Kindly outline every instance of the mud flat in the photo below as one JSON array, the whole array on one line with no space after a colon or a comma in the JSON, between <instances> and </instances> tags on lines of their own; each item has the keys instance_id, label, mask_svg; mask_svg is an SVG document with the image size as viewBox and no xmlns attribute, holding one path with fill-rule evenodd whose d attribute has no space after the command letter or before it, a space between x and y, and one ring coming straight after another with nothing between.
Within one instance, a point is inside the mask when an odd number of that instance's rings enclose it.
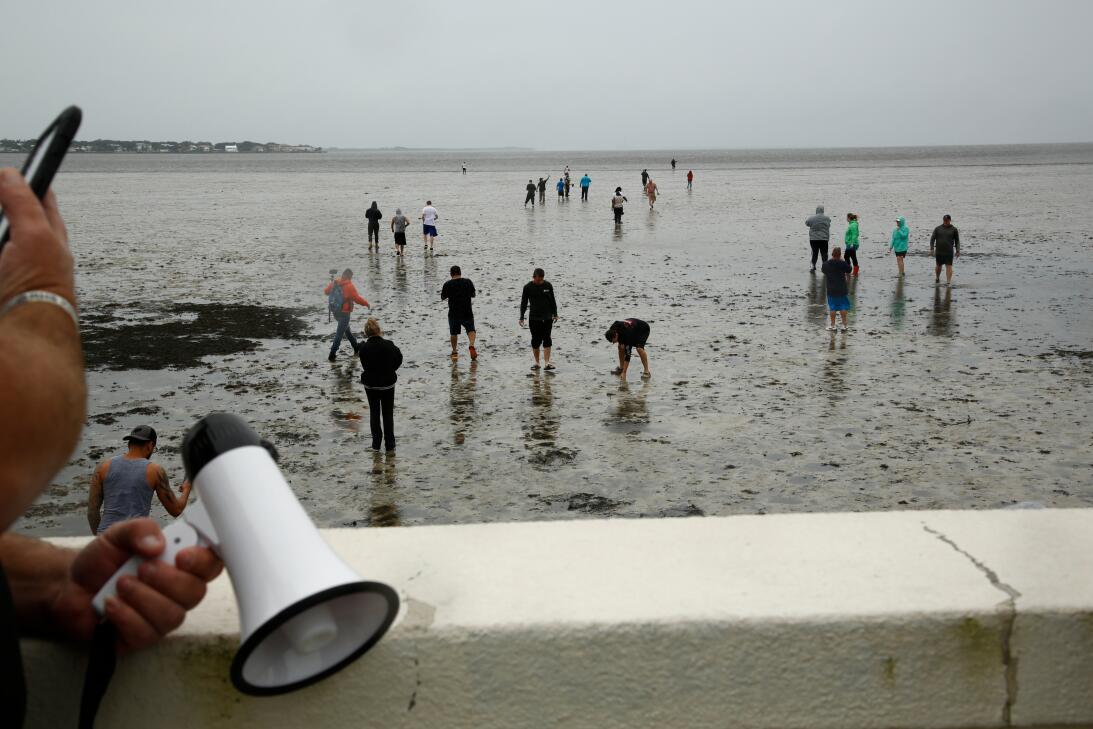
<instances>
[{"instance_id":1,"label":"mud flat","mask_svg":"<svg viewBox=\"0 0 1093 729\"><path fill-rule=\"evenodd\" d=\"M317 523L327 527L553 519L589 516L642 517L916 509L1090 506L1093 502L1093 226L1086 210L1093 187L1093 152L1083 147L1074 159L972 158L947 166L937 153L918 167L903 157L771 163L682 156L675 175L656 157L549 155L471 159L469 176L389 155L330 155L299 161L86 160L60 178L58 189L76 250L90 393L87 427L72 461L19 527L42 536L84 534L87 479L96 461L120 451L122 435L145 421L161 432L159 458L176 483L182 476L178 445L191 422L213 410L237 411L278 446L288 478ZM396 394L397 457L373 456L358 365L345 344L336 364L325 361L331 331L321 291L330 268L353 267L359 287L406 358ZM841 239L845 211L861 214L863 276L854 284L850 334L826 333L822 278L808 274L806 217L818 202L834 217L833 237ZM556 374L531 373L526 331L517 327L519 292L534 266L544 267L557 292L562 318L555 328ZM386 229L381 254L366 253L362 211L375 198L388 218L399 205L413 218L428 196L441 211L436 257L425 258L412 228L405 262L394 259ZM437 291L456 262L476 284L481 359L448 360L445 310ZM652 381L621 383L609 374L615 355L601 334L611 321L628 315L651 322ZM593 177L593 198L522 209L523 184L566 164ZM927 234L946 211L953 215L965 245L952 288L935 288ZM898 280L885 243L895 215L906 215L913 232L907 278ZM662 191L654 213L635 194L640 168L649 167ZM606 199L616 184L631 196L622 228L613 228ZM687 167L696 169L695 190L684 190Z\"/></svg>"}]
</instances>

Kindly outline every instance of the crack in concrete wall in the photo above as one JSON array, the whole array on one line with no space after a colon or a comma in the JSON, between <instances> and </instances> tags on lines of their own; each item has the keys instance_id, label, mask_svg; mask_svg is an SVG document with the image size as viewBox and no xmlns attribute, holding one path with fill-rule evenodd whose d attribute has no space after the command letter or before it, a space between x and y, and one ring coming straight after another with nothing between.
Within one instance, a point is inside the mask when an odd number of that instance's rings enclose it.
<instances>
[{"instance_id":1,"label":"crack in concrete wall","mask_svg":"<svg viewBox=\"0 0 1093 729\"><path fill-rule=\"evenodd\" d=\"M1019 591L999 578L996 572L962 548L954 541L941 532L931 528L923 521L922 526L925 531L949 546L955 551L968 559L977 569L985 575L992 586L1005 594L1006 598L1001 604L1004 608L1001 650L1005 681L1006 698L1002 711L1003 726L1012 726L1012 709L1017 700L1018 689L1017 658L1011 651L1011 641L1017 615L1016 599L1022 596Z\"/></svg>"}]
</instances>

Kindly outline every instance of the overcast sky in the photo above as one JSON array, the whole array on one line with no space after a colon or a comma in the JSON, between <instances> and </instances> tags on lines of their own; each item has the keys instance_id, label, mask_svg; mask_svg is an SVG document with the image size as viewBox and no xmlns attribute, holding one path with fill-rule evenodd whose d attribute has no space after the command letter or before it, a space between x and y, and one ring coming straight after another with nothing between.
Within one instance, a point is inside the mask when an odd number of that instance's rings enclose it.
<instances>
[{"instance_id":1,"label":"overcast sky","mask_svg":"<svg viewBox=\"0 0 1093 729\"><path fill-rule=\"evenodd\" d=\"M533 147L541 149L643 149L854 146L1093 141L1093 0L873 0L659 1L481 0L171 1L6 0L0 19L0 137L33 137L65 104L78 103L86 114L79 138L269 141L349 147Z\"/></svg>"}]
</instances>

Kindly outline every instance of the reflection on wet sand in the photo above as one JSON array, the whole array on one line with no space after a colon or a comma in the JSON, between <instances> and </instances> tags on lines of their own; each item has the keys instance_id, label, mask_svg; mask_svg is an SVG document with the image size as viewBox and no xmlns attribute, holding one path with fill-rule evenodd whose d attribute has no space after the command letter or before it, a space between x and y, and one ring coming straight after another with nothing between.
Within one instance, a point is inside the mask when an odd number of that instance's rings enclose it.
<instances>
[{"instance_id":1,"label":"reflection on wet sand","mask_svg":"<svg viewBox=\"0 0 1093 729\"><path fill-rule=\"evenodd\" d=\"M556 460L571 460L574 454L570 449L560 449L557 444L559 425L559 419L553 408L554 400L552 389L552 375L544 375L537 372L530 378L531 388L530 399L531 407L524 419L522 426L529 463L536 465L548 465Z\"/></svg>"},{"instance_id":2,"label":"reflection on wet sand","mask_svg":"<svg viewBox=\"0 0 1093 729\"><path fill-rule=\"evenodd\" d=\"M905 314L906 304L904 294L904 279L898 276L892 296L890 304L890 317L893 329L902 329Z\"/></svg>"},{"instance_id":3,"label":"reflection on wet sand","mask_svg":"<svg viewBox=\"0 0 1093 729\"><path fill-rule=\"evenodd\" d=\"M476 411L475 400L475 393L477 382L477 361L472 360L465 376L461 371L457 362L452 362L451 373L450 398L451 410L450 419L453 425L453 440L455 444L463 444L475 420Z\"/></svg>"},{"instance_id":4,"label":"reflection on wet sand","mask_svg":"<svg viewBox=\"0 0 1093 729\"><path fill-rule=\"evenodd\" d=\"M811 274L808 280L806 306L806 322L812 324L825 325L828 320L826 297L822 274Z\"/></svg>"},{"instance_id":5,"label":"reflection on wet sand","mask_svg":"<svg viewBox=\"0 0 1093 729\"><path fill-rule=\"evenodd\" d=\"M371 502L368 521L369 525L378 527L399 526L401 521L396 500L397 493L396 470L396 454L374 451L372 465L372 481Z\"/></svg>"},{"instance_id":6,"label":"reflection on wet sand","mask_svg":"<svg viewBox=\"0 0 1093 729\"><path fill-rule=\"evenodd\" d=\"M846 350L847 332L838 332L832 331L828 348L829 352L823 364L823 379L821 389L826 392L837 393L833 398L842 400L842 394L848 391L846 380L847 362Z\"/></svg>"},{"instance_id":7,"label":"reflection on wet sand","mask_svg":"<svg viewBox=\"0 0 1093 729\"><path fill-rule=\"evenodd\" d=\"M952 335L954 316L951 310L952 296L952 287L935 286L932 313L928 327L928 332L934 335L947 337ZM944 288L944 294L942 294L941 288Z\"/></svg>"},{"instance_id":8,"label":"reflection on wet sand","mask_svg":"<svg viewBox=\"0 0 1093 729\"><path fill-rule=\"evenodd\" d=\"M396 256L395 263L395 270L394 279L395 291L401 294L407 293L407 282L405 256Z\"/></svg>"},{"instance_id":9,"label":"reflection on wet sand","mask_svg":"<svg viewBox=\"0 0 1093 729\"><path fill-rule=\"evenodd\" d=\"M650 380L642 380L640 385L633 388L625 381L620 381L615 397L614 408L607 420L607 425L621 426L648 425L650 421L647 403L647 398L650 388Z\"/></svg>"}]
</instances>

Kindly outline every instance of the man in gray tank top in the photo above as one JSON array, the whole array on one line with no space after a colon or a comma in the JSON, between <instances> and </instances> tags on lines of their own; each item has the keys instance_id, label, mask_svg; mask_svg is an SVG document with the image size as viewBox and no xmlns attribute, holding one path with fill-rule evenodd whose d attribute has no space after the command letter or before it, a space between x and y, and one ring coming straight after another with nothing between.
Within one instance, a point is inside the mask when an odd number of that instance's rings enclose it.
<instances>
[{"instance_id":1,"label":"man in gray tank top","mask_svg":"<svg viewBox=\"0 0 1093 729\"><path fill-rule=\"evenodd\" d=\"M149 460L156 448L157 434L151 426L140 425L124 438L128 445L128 452L98 464L92 476L88 506L88 521L93 535L100 534L115 523L149 515L153 491L170 515L176 517L182 513L188 501L191 486L188 480L184 481L177 495L172 491L164 467Z\"/></svg>"}]
</instances>

